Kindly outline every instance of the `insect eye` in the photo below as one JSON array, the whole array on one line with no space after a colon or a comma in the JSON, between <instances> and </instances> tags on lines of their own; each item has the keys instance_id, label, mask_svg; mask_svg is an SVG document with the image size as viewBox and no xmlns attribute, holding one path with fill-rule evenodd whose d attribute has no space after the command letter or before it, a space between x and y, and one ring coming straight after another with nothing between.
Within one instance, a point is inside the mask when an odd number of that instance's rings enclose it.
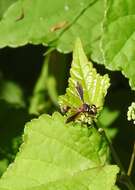
<instances>
[{"instance_id":1,"label":"insect eye","mask_svg":"<svg viewBox=\"0 0 135 190\"><path fill-rule=\"evenodd\" d=\"M90 108L89 105L86 104L85 106L86 112L89 112Z\"/></svg>"}]
</instances>

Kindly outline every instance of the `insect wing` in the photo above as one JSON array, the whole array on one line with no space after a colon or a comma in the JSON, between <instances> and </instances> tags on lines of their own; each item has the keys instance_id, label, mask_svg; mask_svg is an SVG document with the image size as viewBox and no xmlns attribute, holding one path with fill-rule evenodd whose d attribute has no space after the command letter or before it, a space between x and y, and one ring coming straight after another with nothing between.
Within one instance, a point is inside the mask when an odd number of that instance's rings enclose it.
<instances>
[{"instance_id":1,"label":"insect wing","mask_svg":"<svg viewBox=\"0 0 135 190\"><path fill-rule=\"evenodd\" d=\"M75 120L76 118L80 113L81 112L76 112L76 113L67 118L66 123L68 123Z\"/></svg>"},{"instance_id":2,"label":"insect wing","mask_svg":"<svg viewBox=\"0 0 135 190\"><path fill-rule=\"evenodd\" d=\"M83 89L80 83L78 82L77 81L76 89L79 96L82 101L84 102L83 95Z\"/></svg>"}]
</instances>

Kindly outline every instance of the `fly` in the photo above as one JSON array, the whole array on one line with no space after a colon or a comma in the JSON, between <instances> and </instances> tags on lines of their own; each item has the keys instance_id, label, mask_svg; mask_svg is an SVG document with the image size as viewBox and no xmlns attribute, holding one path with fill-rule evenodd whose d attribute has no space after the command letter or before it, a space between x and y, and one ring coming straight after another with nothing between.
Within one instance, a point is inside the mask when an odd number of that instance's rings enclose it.
<instances>
[{"instance_id":1,"label":"fly","mask_svg":"<svg viewBox=\"0 0 135 190\"><path fill-rule=\"evenodd\" d=\"M77 82L76 88L78 95L80 98L82 102L82 104L79 108L75 108L75 113L69 117L67 118L66 123L73 121L82 113L88 114L86 115L93 117L93 118L97 115L97 111L98 107L97 109L96 105L92 104L94 105L90 105L84 102L84 96L83 89L79 82Z\"/></svg>"}]
</instances>

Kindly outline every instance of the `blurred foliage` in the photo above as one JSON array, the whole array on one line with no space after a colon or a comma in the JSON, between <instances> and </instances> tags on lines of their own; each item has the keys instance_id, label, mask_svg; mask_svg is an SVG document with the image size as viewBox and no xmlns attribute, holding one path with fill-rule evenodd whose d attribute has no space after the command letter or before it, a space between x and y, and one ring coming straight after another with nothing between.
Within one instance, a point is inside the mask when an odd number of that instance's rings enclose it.
<instances>
[{"instance_id":1,"label":"blurred foliage","mask_svg":"<svg viewBox=\"0 0 135 190\"><path fill-rule=\"evenodd\" d=\"M63 88L65 85L67 81L65 77L66 77L67 73L66 71L67 67L66 65L67 65L69 59L68 56L65 56L56 52L52 52L51 55L47 56L46 57L43 63L42 67L41 72L33 90L33 94L30 101L29 112L31 114L39 115L42 113L51 113L55 110L58 109L58 94L63 92L64 88ZM56 72L60 71L59 74ZM62 79L65 78L64 80Z\"/></svg>"},{"instance_id":2,"label":"blurred foliage","mask_svg":"<svg viewBox=\"0 0 135 190\"><path fill-rule=\"evenodd\" d=\"M14 157L18 150L19 145L20 147L21 140L20 138L22 134L24 128L24 124L30 119L30 116L28 114L26 109L24 108L20 108L8 103L4 100L0 100L0 140L0 157L1 161L6 159L8 161L5 161L1 162L1 166L0 168L3 169L2 164L5 166L5 163L9 163L9 162L13 161ZM1 174L4 171L0 171Z\"/></svg>"},{"instance_id":3,"label":"blurred foliage","mask_svg":"<svg viewBox=\"0 0 135 190\"><path fill-rule=\"evenodd\" d=\"M2 99L11 104L13 104L17 106L24 107L25 105L24 99L23 98L23 94L22 90L18 85L11 81L7 81L2 79L1 81L0 79L0 99Z\"/></svg>"},{"instance_id":4,"label":"blurred foliage","mask_svg":"<svg viewBox=\"0 0 135 190\"><path fill-rule=\"evenodd\" d=\"M34 97L38 99L37 92L41 89L36 87L36 86L42 75L45 66L46 58L44 58L43 53L46 50L40 46L35 47L33 46L29 46L15 49L5 48L0 51L0 99L0 162L0 174L2 174L6 168L8 164L14 160L16 154L21 143L21 138L24 128L24 124L32 118L36 116L35 113L28 113L31 102L31 97ZM53 51L49 59L49 63L47 73L47 81L43 81L40 87L46 90L41 92L42 96L42 100L45 104L47 109L43 110L43 112L51 113L57 109L59 110L58 106L56 102L58 94L64 93L65 88L67 84L68 72L70 65L71 56L69 55L66 56ZM62 71L58 74L58 71Z\"/></svg>"}]
</instances>

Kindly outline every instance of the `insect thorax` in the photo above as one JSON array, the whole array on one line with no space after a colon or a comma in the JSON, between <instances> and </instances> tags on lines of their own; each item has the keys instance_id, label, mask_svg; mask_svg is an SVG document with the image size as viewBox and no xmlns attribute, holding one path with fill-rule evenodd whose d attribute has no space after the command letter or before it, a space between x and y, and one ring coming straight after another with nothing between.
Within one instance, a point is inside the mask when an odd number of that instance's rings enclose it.
<instances>
[{"instance_id":1,"label":"insect thorax","mask_svg":"<svg viewBox=\"0 0 135 190\"><path fill-rule=\"evenodd\" d=\"M84 103L82 107L83 107L83 112L85 112L89 113L89 114L94 116L95 115L97 114L97 107L94 105L89 105L86 103Z\"/></svg>"}]
</instances>

